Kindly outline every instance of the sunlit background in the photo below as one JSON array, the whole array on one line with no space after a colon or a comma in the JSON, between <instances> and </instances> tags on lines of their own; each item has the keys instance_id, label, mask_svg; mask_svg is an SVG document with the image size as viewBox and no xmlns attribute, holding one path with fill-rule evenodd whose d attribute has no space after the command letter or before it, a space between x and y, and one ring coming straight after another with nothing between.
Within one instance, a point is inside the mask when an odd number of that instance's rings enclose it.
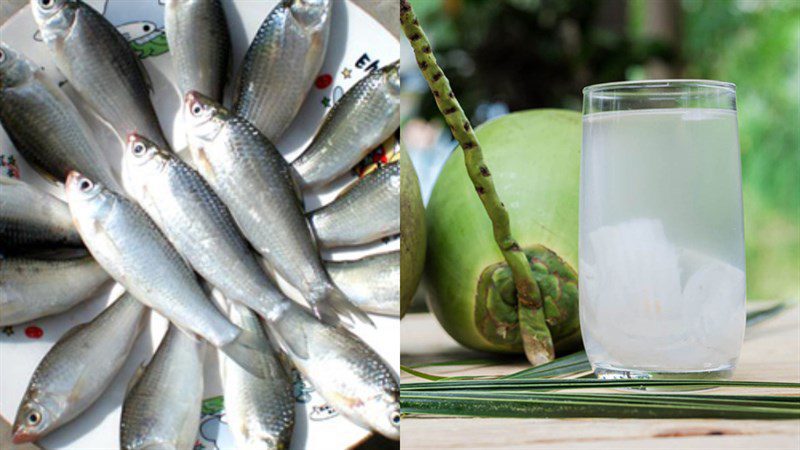
<instances>
[{"instance_id":1,"label":"sunlit background","mask_svg":"<svg viewBox=\"0 0 800 450\"><path fill-rule=\"evenodd\" d=\"M581 89L587 85L611 81L668 78L702 78L734 82L737 88L743 173L748 299L800 299L800 2L795 0L449 0L410 0L461 103L475 125L514 110L551 107L581 110ZM455 146L415 65L407 42L403 55L403 140L418 170L426 199L442 163Z\"/></svg>"}]
</instances>

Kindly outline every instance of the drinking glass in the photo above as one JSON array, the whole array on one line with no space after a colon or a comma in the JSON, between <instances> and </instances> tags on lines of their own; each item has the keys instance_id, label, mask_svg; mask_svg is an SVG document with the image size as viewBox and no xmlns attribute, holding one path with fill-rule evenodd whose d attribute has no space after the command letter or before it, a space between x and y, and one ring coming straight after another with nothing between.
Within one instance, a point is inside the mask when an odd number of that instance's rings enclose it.
<instances>
[{"instance_id":1,"label":"drinking glass","mask_svg":"<svg viewBox=\"0 0 800 450\"><path fill-rule=\"evenodd\" d=\"M733 371L741 349L745 324L745 266L740 157L734 84L701 80L665 80L610 83L584 88L580 205L579 277L580 298L580 319L584 344L593 369L599 378L728 378Z\"/></svg>"}]
</instances>

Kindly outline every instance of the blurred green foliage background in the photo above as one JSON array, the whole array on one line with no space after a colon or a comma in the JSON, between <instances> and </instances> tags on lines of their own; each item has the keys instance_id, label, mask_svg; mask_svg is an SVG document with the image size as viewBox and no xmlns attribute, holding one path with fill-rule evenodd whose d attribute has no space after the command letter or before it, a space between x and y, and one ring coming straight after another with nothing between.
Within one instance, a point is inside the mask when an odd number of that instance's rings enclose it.
<instances>
[{"instance_id":1,"label":"blurred green foliage background","mask_svg":"<svg viewBox=\"0 0 800 450\"><path fill-rule=\"evenodd\" d=\"M800 0L410 0L433 42L437 56L466 111L476 123L486 119L486 105L505 105L509 111L543 107L556 107L581 110L581 89L587 85L611 81L664 78L701 78L728 81L737 85L743 176L747 263L748 299L800 299ZM417 114L424 119L437 120L438 115L431 96L425 94Z\"/></svg>"}]
</instances>

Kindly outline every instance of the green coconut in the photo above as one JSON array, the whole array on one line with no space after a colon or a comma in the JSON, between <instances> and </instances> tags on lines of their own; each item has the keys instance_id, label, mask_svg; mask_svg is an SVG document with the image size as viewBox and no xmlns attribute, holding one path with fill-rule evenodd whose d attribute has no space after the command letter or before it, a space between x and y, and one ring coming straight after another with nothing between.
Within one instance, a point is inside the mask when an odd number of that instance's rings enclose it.
<instances>
[{"instance_id":1,"label":"green coconut","mask_svg":"<svg viewBox=\"0 0 800 450\"><path fill-rule=\"evenodd\" d=\"M527 256L543 298L546 321L558 353L571 350L581 345L578 311L577 272L579 184L581 137L581 115L576 112L560 110L531 110L507 115L482 125L476 132L498 193L508 211L511 221L511 232ZM436 183L426 211L428 246L425 275L428 291L427 303L445 330L462 345L478 350L507 353L523 353L518 312L513 278L494 239L491 223L464 169L464 152L458 147L448 159Z\"/></svg>"},{"instance_id":2,"label":"green coconut","mask_svg":"<svg viewBox=\"0 0 800 450\"><path fill-rule=\"evenodd\" d=\"M400 243L401 261L401 317L404 316L413 299L422 275L425 261L426 241L425 215L418 178L414 167L404 150L400 153L401 175L401 239Z\"/></svg>"}]
</instances>

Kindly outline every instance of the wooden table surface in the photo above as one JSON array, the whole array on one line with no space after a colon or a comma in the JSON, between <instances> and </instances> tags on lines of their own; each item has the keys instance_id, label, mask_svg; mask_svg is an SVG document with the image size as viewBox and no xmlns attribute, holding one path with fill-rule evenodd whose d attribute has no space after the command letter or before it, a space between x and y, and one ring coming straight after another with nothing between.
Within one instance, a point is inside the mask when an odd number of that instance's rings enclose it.
<instances>
[{"instance_id":1,"label":"wooden table surface","mask_svg":"<svg viewBox=\"0 0 800 450\"><path fill-rule=\"evenodd\" d=\"M800 420L780 421L703 420L619 419L494 419L421 416L411 416L402 418L401 449L480 449L493 448L544 449L800 449ZM741 380L800 382L800 308L793 306L780 314L748 329L740 360L733 379ZM449 337L430 314L409 314L401 323L402 364L410 366L432 362L482 358L487 355L466 350ZM423 372L441 375L503 375L529 367L523 359L499 360L490 366L443 366L421 368ZM797 391L774 389L755 389L755 393L766 395L797 395ZM420 382L419 378L403 373L402 382ZM726 389L717 389L714 393L724 393Z\"/></svg>"}]
</instances>

